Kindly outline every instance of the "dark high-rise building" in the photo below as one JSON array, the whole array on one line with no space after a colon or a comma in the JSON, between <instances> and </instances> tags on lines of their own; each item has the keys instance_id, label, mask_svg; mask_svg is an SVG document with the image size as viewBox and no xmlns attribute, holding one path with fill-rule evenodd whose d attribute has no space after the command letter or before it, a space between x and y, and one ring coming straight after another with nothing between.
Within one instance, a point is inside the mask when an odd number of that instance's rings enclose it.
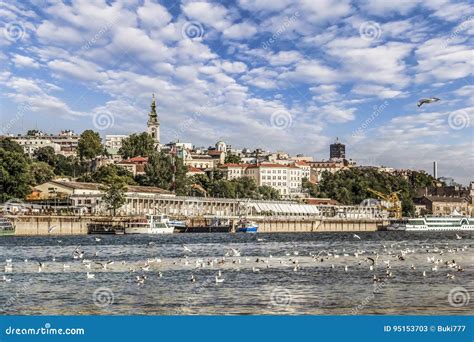
<instances>
[{"instance_id":1,"label":"dark high-rise building","mask_svg":"<svg viewBox=\"0 0 474 342\"><path fill-rule=\"evenodd\" d=\"M337 138L335 143L331 144L330 147L330 159L345 159L345 145L339 142L338 138Z\"/></svg>"}]
</instances>

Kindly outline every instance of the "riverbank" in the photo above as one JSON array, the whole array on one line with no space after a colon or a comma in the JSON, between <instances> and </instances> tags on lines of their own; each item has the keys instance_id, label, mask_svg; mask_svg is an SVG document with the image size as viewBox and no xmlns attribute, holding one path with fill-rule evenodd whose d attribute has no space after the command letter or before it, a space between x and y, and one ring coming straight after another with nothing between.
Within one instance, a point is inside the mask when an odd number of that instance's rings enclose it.
<instances>
[{"instance_id":1,"label":"riverbank","mask_svg":"<svg viewBox=\"0 0 474 342\"><path fill-rule=\"evenodd\" d=\"M305 232L360 232L381 230L389 223L381 219L369 219L365 218L357 219L351 219L332 217L328 218L314 217L271 217L257 216L259 217L248 217L259 224L259 232L264 233ZM17 216L13 215L6 217L12 221L15 227L15 235L24 236L59 235L85 235L90 233L89 226L92 223L102 222L107 224L119 226L124 222L133 219L133 217L87 216L31 215ZM192 232L193 227L202 227L208 225L210 220L205 218L188 218L186 222L188 226L188 231ZM236 225L237 217L231 220L231 227Z\"/></svg>"}]
</instances>

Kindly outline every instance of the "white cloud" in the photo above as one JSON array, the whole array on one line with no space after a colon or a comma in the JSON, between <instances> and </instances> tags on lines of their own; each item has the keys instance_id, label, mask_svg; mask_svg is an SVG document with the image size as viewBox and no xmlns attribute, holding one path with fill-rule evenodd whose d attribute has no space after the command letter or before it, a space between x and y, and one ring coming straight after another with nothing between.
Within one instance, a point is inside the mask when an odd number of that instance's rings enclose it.
<instances>
[{"instance_id":1,"label":"white cloud","mask_svg":"<svg viewBox=\"0 0 474 342\"><path fill-rule=\"evenodd\" d=\"M138 16L144 25L144 26L152 28L159 27L163 27L167 25L171 21L172 17L165 7L157 3L154 3L149 0L145 0L143 6L139 7L137 11Z\"/></svg>"},{"instance_id":2,"label":"white cloud","mask_svg":"<svg viewBox=\"0 0 474 342\"><path fill-rule=\"evenodd\" d=\"M355 119L355 114L356 108L344 108L333 104L329 104L319 108L319 115L328 121L334 123L344 123Z\"/></svg>"},{"instance_id":3,"label":"white cloud","mask_svg":"<svg viewBox=\"0 0 474 342\"><path fill-rule=\"evenodd\" d=\"M417 82L430 82L434 80L444 81L462 78L471 75L473 70L474 62L472 50L468 45L465 45L462 38L438 37L426 41L417 48L415 52L418 64L416 68L418 72L417 77Z\"/></svg>"},{"instance_id":4,"label":"white cloud","mask_svg":"<svg viewBox=\"0 0 474 342\"><path fill-rule=\"evenodd\" d=\"M39 63L32 58L30 57L17 54L14 54L12 60L16 67L21 68L23 67L38 68L40 67Z\"/></svg>"},{"instance_id":5,"label":"white cloud","mask_svg":"<svg viewBox=\"0 0 474 342\"><path fill-rule=\"evenodd\" d=\"M236 24L231 26L223 31L223 34L225 38L236 39L242 39L249 38L256 34L257 30L255 26L247 22L243 22L243 23Z\"/></svg>"},{"instance_id":6,"label":"white cloud","mask_svg":"<svg viewBox=\"0 0 474 342\"><path fill-rule=\"evenodd\" d=\"M227 9L223 6L218 4L205 2L190 2L181 6L182 9L186 16L199 22L210 26L221 32L231 26L232 22L229 16Z\"/></svg>"},{"instance_id":7,"label":"white cloud","mask_svg":"<svg viewBox=\"0 0 474 342\"><path fill-rule=\"evenodd\" d=\"M99 67L93 63L83 60L76 58L72 58L68 61L64 60L53 60L47 63L52 70L61 75L67 76L71 76L77 79L85 81L104 81L107 79L107 75L103 72L101 72Z\"/></svg>"},{"instance_id":8,"label":"white cloud","mask_svg":"<svg viewBox=\"0 0 474 342\"><path fill-rule=\"evenodd\" d=\"M317 84L332 83L340 78L337 71L329 67L324 65L320 62L316 60L312 60L310 61L303 61L297 65L294 70L283 74L281 78L283 80L288 79L292 81L304 82L310 84Z\"/></svg>"},{"instance_id":9,"label":"white cloud","mask_svg":"<svg viewBox=\"0 0 474 342\"><path fill-rule=\"evenodd\" d=\"M393 98L403 94L403 92L401 91L377 85L364 84L360 84L355 86L352 90L355 94L373 96L375 96L382 99Z\"/></svg>"}]
</instances>

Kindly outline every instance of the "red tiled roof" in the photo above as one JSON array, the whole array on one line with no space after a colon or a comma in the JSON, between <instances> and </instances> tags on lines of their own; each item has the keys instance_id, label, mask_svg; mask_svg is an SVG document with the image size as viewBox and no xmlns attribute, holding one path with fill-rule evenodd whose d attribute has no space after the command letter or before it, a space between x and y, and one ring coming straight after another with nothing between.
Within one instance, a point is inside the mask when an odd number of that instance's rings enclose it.
<instances>
[{"instance_id":1,"label":"red tiled roof","mask_svg":"<svg viewBox=\"0 0 474 342\"><path fill-rule=\"evenodd\" d=\"M297 165L306 166L310 166L310 164L305 161L296 161L295 164Z\"/></svg>"},{"instance_id":2,"label":"red tiled roof","mask_svg":"<svg viewBox=\"0 0 474 342\"><path fill-rule=\"evenodd\" d=\"M204 171L203 170L190 165L188 167L188 172L200 173L204 173Z\"/></svg>"},{"instance_id":3,"label":"red tiled roof","mask_svg":"<svg viewBox=\"0 0 474 342\"><path fill-rule=\"evenodd\" d=\"M237 167L246 168L250 166L250 164L245 164L229 163L225 163L227 164L223 164L218 167Z\"/></svg>"},{"instance_id":4,"label":"red tiled roof","mask_svg":"<svg viewBox=\"0 0 474 342\"><path fill-rule=\"evenodd\" d=\"M148 162L148 157L144 157L138 156L136 157L134 157L127 160L128 161L134 163L144 162Z\"/></svg>"},{"instance_id":5,"label":"red tiled roof","mask_svg":"<svg viewBox=\"0 0 474 342\"><path fill-rule=\"evenodd\" d=\"M296 166L280 164L270 163L262 163L260 164L253 164L248 167L251 168L268 167L281 168L297 168Z\"/></svg>"},{"instance_id":6,"label":"red tiled roof","mask_svg":"<svg viewBox=\"0 0 474 342\"><path fill-rule=\"evenodd\" d=\"M214 150L208 150L208 154L211 155L221 155L223 152L222 151Z\"/></svg>"}]
</instances>

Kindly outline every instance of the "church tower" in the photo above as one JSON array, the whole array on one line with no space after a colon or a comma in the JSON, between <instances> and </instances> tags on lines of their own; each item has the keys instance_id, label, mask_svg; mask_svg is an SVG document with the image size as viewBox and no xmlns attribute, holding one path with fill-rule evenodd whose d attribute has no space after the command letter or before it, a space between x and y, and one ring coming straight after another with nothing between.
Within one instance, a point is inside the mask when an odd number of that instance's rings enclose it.
<instances>
[{"instance_id":1,"label":"church tower","mask_svg":"<svg viewBox=\"0 0 474 342\"><path fill-rule=\"evenodd\" d=\"M158 150L160 142L160 125L156 111L156 103L154 94L153 94L151 106L151 111L150 111L148 120L147 125L147 130L148 134L152 137L155 142L155 146Z\"/></svg>"}]
</instances>

